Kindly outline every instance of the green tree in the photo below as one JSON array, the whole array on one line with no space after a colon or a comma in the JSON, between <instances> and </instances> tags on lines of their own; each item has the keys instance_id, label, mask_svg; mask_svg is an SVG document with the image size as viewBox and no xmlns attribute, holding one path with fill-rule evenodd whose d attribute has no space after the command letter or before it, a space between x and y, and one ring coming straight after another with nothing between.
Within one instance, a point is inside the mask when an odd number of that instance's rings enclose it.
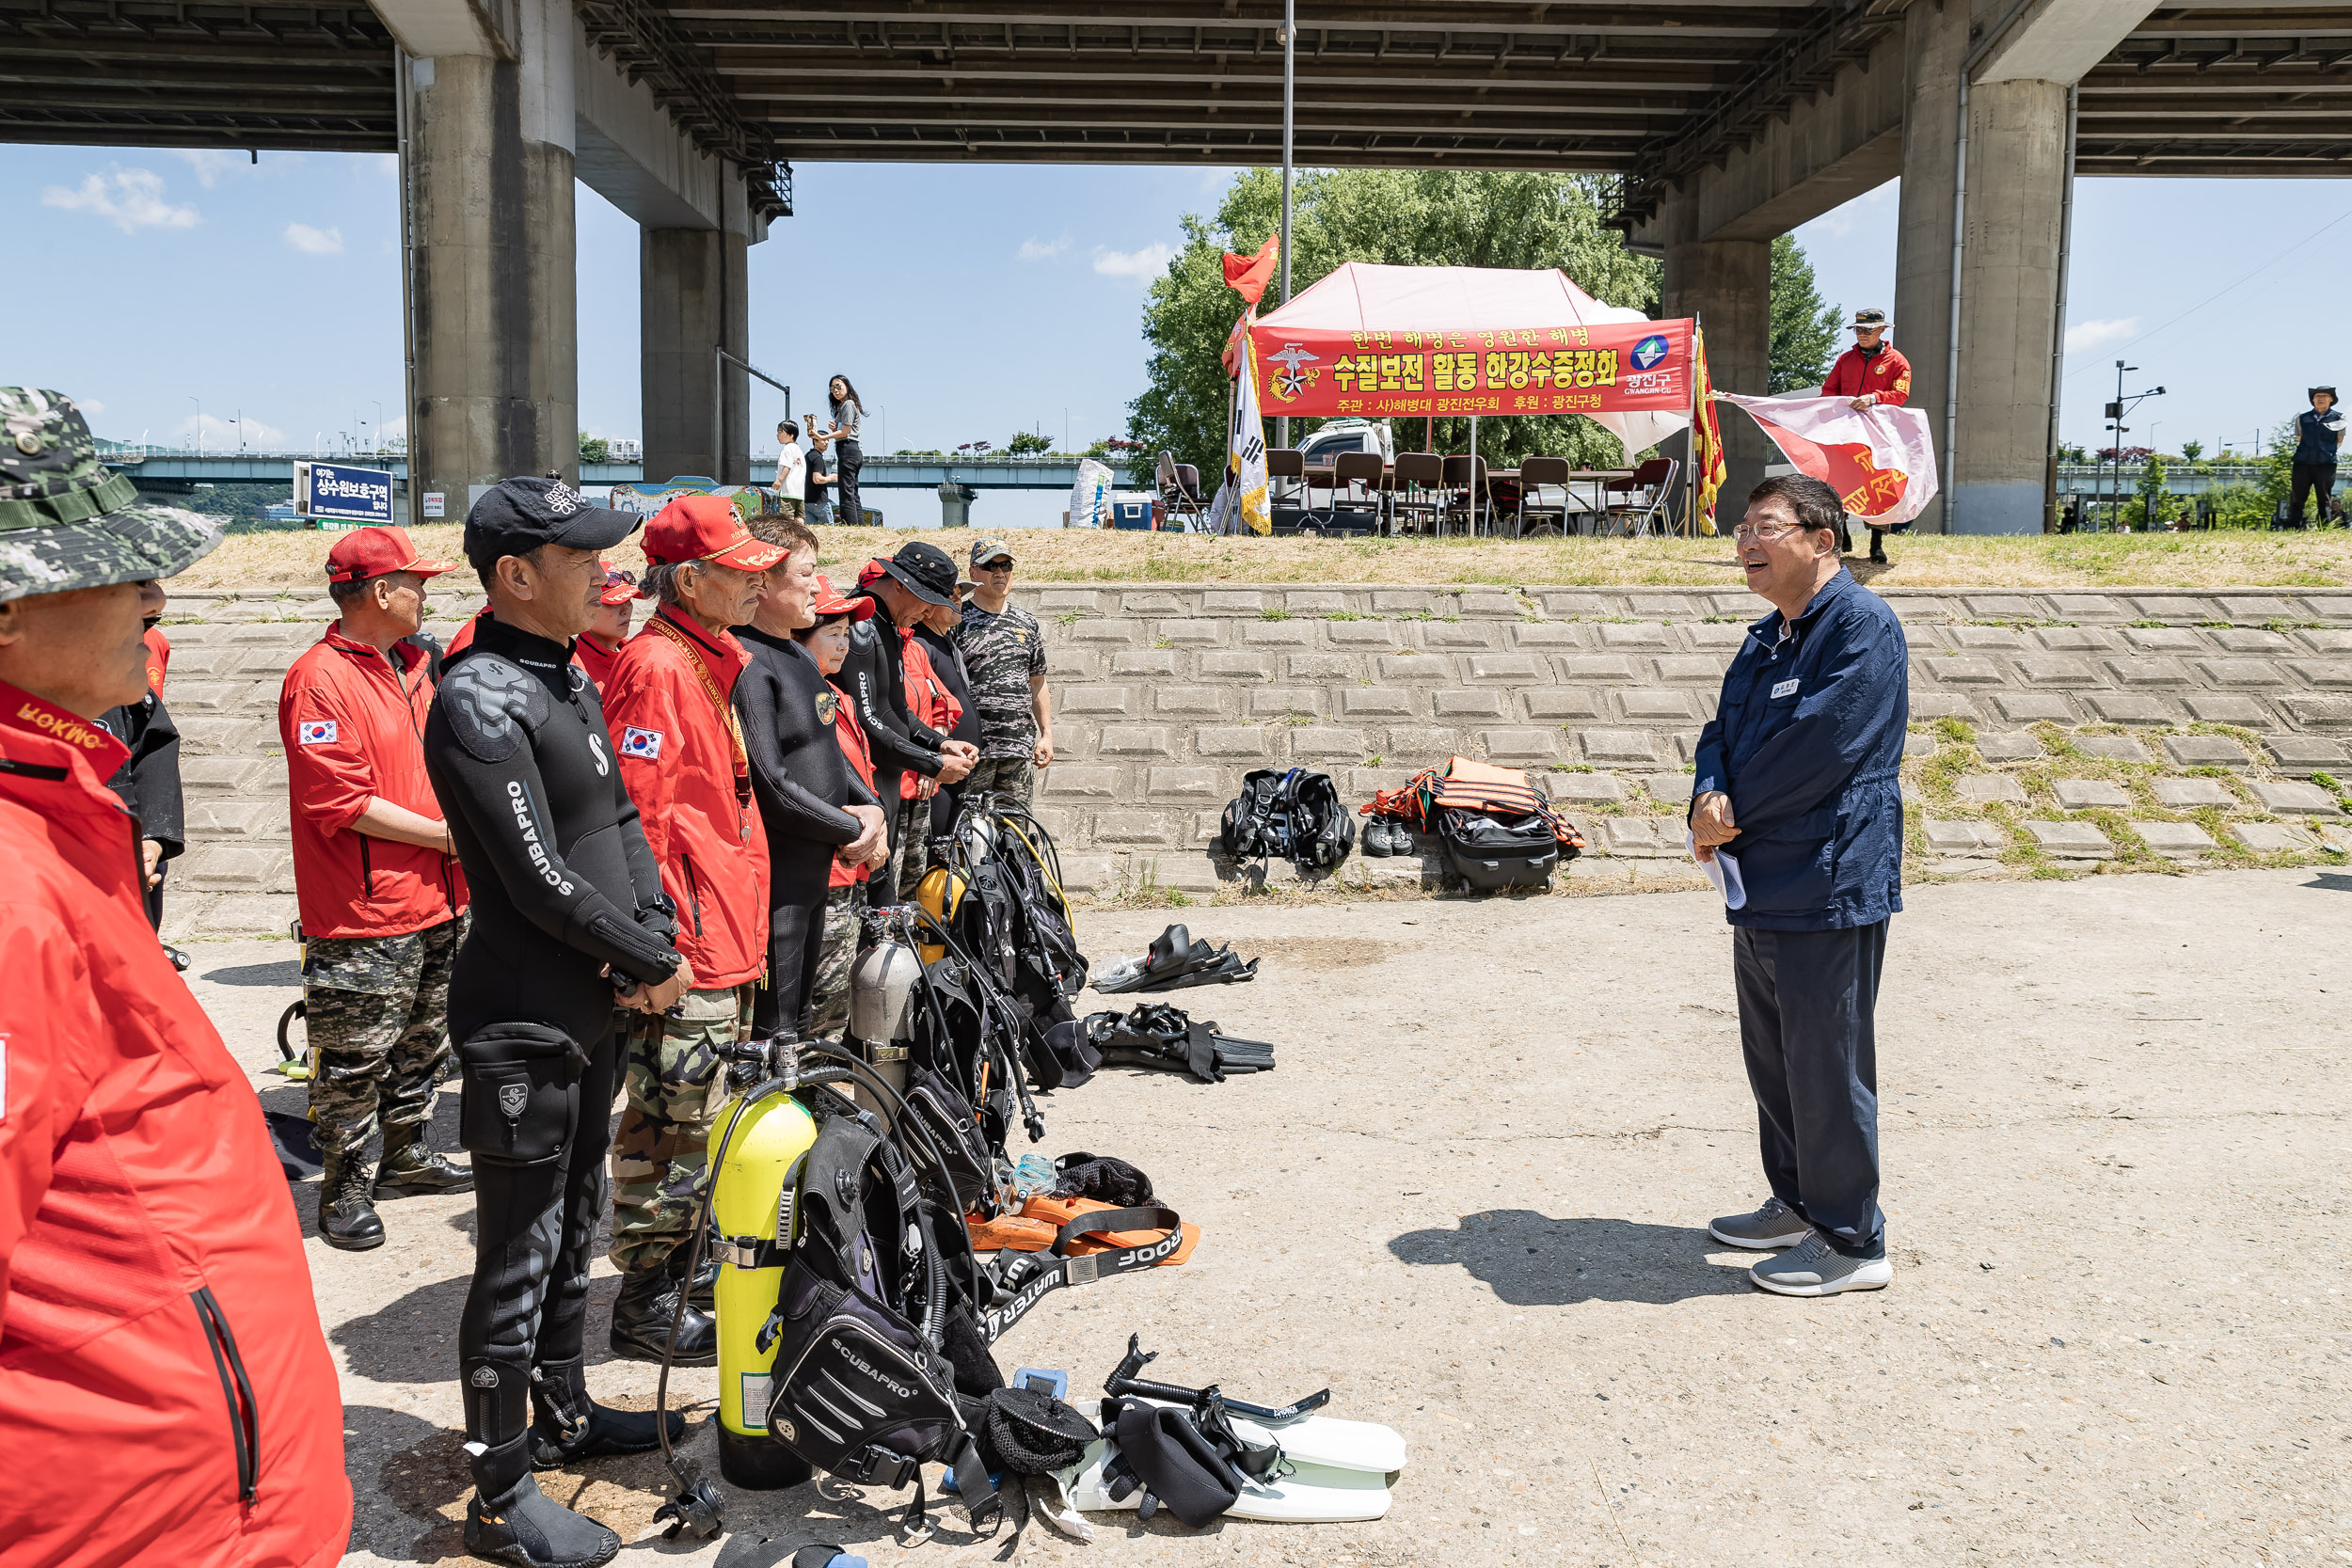
<instances>
[{"instance_id":1,"label":"green tree","mask_svg":"<svg viewBox=\"0 0 2352 1568\"><path fill-rule=\"evenodd\" d=\"M2204 448L2201 442L2193 438L2181 443L2181 454L2185 460L2192 464L2196 463L2202 457Z\"/></svg>"},{"instance_id":2,"label":"green tree","mask_svg":"<svg viewBox=\"0 0 2352 1568\"><path fill-rule=\"evenodd\" d=\"M1832 366L1844 314L1840 307L1824 302L1817 286L1814 268L1792 234L1782 234L1773 241L1771 252L1770 393L1820 387Z\"/></svg>"},{"instance_id":3,"label":"green tree","mask_svg":"<svg viewBox=\"0 0 2352 1568\"><path fill-rule=\"evenodd\" d=\"M2136 487L2139 501L2137 520L2142 521L2152 518L2161 521L2167 515L2167 504L2169 499L2166 490L2167 470L2163 456L2152 452L2145 460Z\"/></svg>"},{"instance_id":4,"label":"green tree","mask_svg":"<svg viewBox=\"0 0 2352 1568\"><path fill-rule=\"evenodd\" d=\"M1658 296L1658 263L1630 255L1601 221L1601 190L1596 177L1507 172L1360 170L1315 170L1297 179L1294 196L1292 285L1299 293L1344 262L1562 269L1596 299L1655 313ZM1272 169L1237 175L1212 218L1187 214L1182 221L1184 243L1149 292L1142 327L1151 351L1148 388L1130 404L1129 434L1152 457L1164 450L1200 467L1208 484L1223 466L1230 385L1219 356L1244 304L1222 281L1222 252L1254 252L1279 225L1279 178ZM1480 451L1498 467L1529 452L1563 455L1581 465L1613 466L1622 457L1616 437L1581 417L1486 417L1479 422ZM1466 420L1436 420L1437 450L1460 451L1467 442ZM1427 436L1420 421L1405 420L1396 441L1401 450L1419 450ZM1295 442L1320 420L1294 421ZM1261 308L1269 311L1279 303L1271 290Z\"/></svg>"},{"instance_id":5,"label":"green tree","mask_svg":"<svg viewBox=\"0 0 2352 1568\"><path fill-rule=\"evenodd\" d=\"M591 436L585 430L579 432L579 460L583 463L603 464L610 461L610 443L606 438Z\"/></svg>"},{"instance_id":6,"label":"green tree","mask_svg":"<svg viewBox=\"0 0 2352 1568\"><path fill-rule=\"evenodd\" d=\"M1051 442L1040 434L1032 432L1019 432L1012 436L1003 449L1009 456L1018 457L1045 452L1051 451Z\"/></svg>"}]
</instances>

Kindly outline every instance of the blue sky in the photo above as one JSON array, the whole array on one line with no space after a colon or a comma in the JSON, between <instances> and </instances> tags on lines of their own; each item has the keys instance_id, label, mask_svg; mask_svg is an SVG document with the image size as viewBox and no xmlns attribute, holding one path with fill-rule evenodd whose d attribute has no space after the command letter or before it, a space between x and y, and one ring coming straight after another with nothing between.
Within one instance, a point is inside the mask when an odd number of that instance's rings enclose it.
<instances>
[{"instance_id":1,"label":"blue sky","mask_svg":"<svg viewBox=\"0 0 2352 1568\"><path fill-rule=\"evenodd\" d=\"M211 152L0 146L0 188L19 275L38 268L43 310L13 318L0 380L62 387L94 406L100 433L123 439L187 440L201 410L206 444L307 448L398 421L401 383L393 161L388 156ZM753 359L808 396L833 372L850 372L875 412L868 449L946 448L1032 428L1082 444L1120 430L1145 372L1139 313L1147 283L1180 235L1180 214L1213 210L1230 170L1174 168L802 165L797 171L797 211L751 253ZM2352 381L2352 329L2331 267L2352 240L2352 194L2339 182L2089 180L2078 182L2063 436L2092 446L2119 353L2142 368L2128 390L2163 383L2172 390L2142 409L2132 439L2241 443L2299 410L2311 379ZM638 433L636 230L583 186L579 192L581 420L596 435ZM1831 301L1892 306L1898 187L1890 183L1799 230ZM987 497L976 521L1041 521L1057 502ZM755 440L771 428L781 396L756 388Z\"/></svg>"}]
</instances>

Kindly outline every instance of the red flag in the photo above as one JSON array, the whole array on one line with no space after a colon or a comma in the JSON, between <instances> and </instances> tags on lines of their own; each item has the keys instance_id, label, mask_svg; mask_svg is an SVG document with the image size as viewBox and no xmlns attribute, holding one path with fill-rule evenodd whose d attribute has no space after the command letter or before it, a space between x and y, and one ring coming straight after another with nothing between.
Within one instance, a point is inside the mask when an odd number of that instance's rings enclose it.
<instances>
[{"instance_id":1,"label":"red flag","mask_svg":"<svg viewBox=\"0 0 2352 1568\"><path fill-rule=\"evenodd\" d=\"M1224 278L1228 286L1240 293L1251 306L1257 304L1275 275L1278 263L1279 233L1269 236L1254 256L1246 258L1227 251L1223 257Z\"/></svg>"}]
</instances>

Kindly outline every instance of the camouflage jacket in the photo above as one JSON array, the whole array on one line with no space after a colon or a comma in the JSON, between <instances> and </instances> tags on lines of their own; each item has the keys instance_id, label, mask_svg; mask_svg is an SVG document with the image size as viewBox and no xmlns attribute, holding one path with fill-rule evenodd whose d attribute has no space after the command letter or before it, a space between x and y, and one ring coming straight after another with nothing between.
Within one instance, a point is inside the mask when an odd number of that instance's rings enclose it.
<instances>
[{"instance_id":1,"label":"camouflage jacket","mask_svg":"<svg viewBox=\"0 0 2352 1568\"><path fill-rule=\"evenodd\" d=\"M1046 662L1041 625L1033 614L1009 603L1003 613L993 613L967 600L953 639L962 657L981 724L980 754L984 758L1028 757L1037 738L1030 683L1032 676L1044 673Z\"/></svg>"}]
</instances>

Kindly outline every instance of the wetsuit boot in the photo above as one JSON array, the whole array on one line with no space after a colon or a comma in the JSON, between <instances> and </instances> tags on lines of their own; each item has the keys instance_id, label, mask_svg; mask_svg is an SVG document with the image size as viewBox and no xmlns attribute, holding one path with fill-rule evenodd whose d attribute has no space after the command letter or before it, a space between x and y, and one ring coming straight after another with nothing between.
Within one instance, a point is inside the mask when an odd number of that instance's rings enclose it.
<instances>
[{"instance_id":1,"label":"wetsuit boot","mask_svg":"<svg viewBox=\"0 0 2352 1568\"><path fill-rule=\"evenodd\" d=\"M1889 564L1884 543L1886 531L1879 529L1871 529L1871 542L1868 559L1875 563Z\"/></svg>"},{"instance_id":2,"label":"wetsuit boot","mask_svg":"<svg viewBox=\"0 0 2352 1568\"><path fill-rule=\"evenodd\" d=\"M616 1410L595 1402L585 1390L583 1362L576 1357L568 1362L540 1364L531 1373L531 1466L535 1470L552 1469L586 1458L644 1452L657 1448L661 1441L655 1413ZM669 1412L668 1422L673 1445L683 1440L686 1423L682 1413Z\"/></svg>"},{"instance_id":3,"label":"wetsuit boot","mask_svg":"<svg viewBox=\"0 0 2352 1568\"><path fill-rule=\"evenodd\" d=\"M321 1240L341 1250L370 1250L384 1243L385 1230L372 1200L372 1184L367 1161L356 1152L342 1148L324 1150L324 1168L320 1184L318 1216Z\"/></svg>"},{"instance_id":4,"label":"wetsuit boot","mask_svg":"<svg viewBox=\"0 0 2352 1568\"><path fill-rule=\"evenodd\" d=\"M470 1171L457 1166L427 1148L422 1125L393 1132L388 1129L386 1152L373 1183L377 1196L427 1195L472 1192L475 1180Z\"/></svg>"},{"instance_id":5,"label":"wetsuit boot","mask_svg":"<svg viewBox=\"0 0 2352 1568\"><path fill-rule=\"evenodd\" d=\"M463 1542L470 1555L524 1568L595 1568L616 1556L622 1544L617 1533L542 1496L531 1472L534 1433L525 1426L527 1368L517 1363L488 1357L469 1357L463 1364L469 1457L477 1490L468 1505Z\"/></svg>"},{"instance_id":6,"label":"wetsuit boot","mask_svg":"<svg viewBox=\"0 0 2352 1568\"><path fill-rule=\"evenodd\" d=\"M624 1275L621 1291L613 1305L609 1341L613 1355L626 1359L659 1363L664 1358L670 1340L672 1321L679 1307L679 1285L667 1261ZM688 1304L679 1323L674 1366L709 1366L717 1364L717 1332L715 1319Z\"/></svg>"}]
</instances>

